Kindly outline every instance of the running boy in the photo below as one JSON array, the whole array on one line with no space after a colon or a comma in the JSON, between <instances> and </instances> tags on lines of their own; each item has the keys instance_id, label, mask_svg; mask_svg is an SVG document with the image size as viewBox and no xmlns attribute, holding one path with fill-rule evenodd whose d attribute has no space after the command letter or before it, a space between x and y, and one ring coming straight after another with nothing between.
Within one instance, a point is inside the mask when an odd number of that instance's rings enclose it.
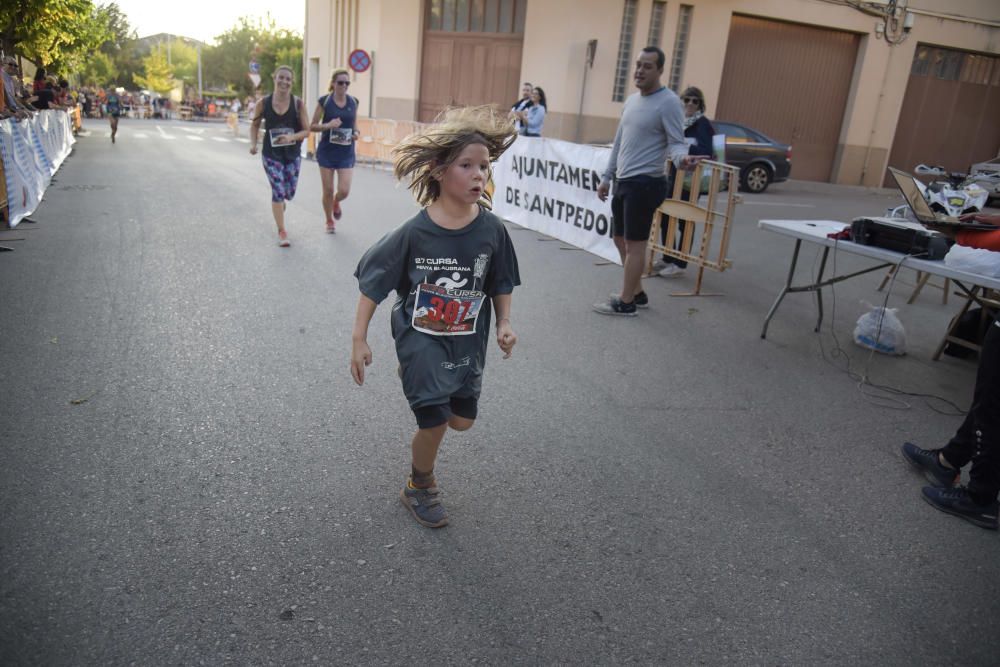
<instances>
[{"instance_id":1,"label":"running boy","mask_svg":"<svg viewBox=\"0 0 1000 667\"><path fill-rule=\"evenodd\" d=\"M403 388L418 425L412 440L412 471L400 495L403 503L421 525L438 529L449 522L433 475L437 452L448 427L463 431L474 425L490 328L489 297L497 318L496 341L507 359L517 341L510 322L511 293L520 282L515 251L503 222L479 203L490 178L490 165L515 141L516 133L511 122L488 106L449 110L438 123L402 141L394 151L394 171L397 179L410 178L410 188L424 209L383 238L363 255L355 273L361 291L352 338L351 374L359 386L373 357L366 339L369 324L377 305L394 289L398 295L390 316Z\"/></svg>"}]
</instances>

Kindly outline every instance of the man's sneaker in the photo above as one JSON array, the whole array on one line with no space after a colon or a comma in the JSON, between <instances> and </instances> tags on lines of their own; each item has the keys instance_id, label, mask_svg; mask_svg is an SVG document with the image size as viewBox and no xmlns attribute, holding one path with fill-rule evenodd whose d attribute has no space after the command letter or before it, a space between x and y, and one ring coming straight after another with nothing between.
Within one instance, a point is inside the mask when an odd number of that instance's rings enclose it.
<instances>
[{"instance_id":1,"label":"man's sneaker","mask_svg":"<svg viewBox=\"0 0 1000 667\"><path fill-rule=\"evenodd\" d=\"M630 317L635 317L637 314L637 307L635 302L626 304L622 302L620 298L616 297L611 297L609 301L597 303L593 305L593 310L601 314Z\"/></svg>"},{"instance_id":2,"label":"man's sneaker","mask_svg":"<svg viewBox=\"0 0 1000 667\"><path fill-rule=\"evenodd\" d=\"M936 509L964 519L980 527L993 530L998 530L998 508L1000 504L996 500L985 505L981 505L975 502L965 487L959 487L951 489L942 489L934 487L924 487L922 491L923 498Z\"/></svg>"},{"instance_id":3,"label":"man's sneaker","mask_svg":"<svg viewBox=\"0 0 1000 667\"><path fill-rule=\"evenodd\" d=\"M429 528L439 528L448 524L447 514L441 504L439 488L435 486L425 489L411 488L408 482L400 493L401 501L410 512L418 523Z\"/></svg>"},{"instance_id":4,"label":"man's sneaker","mask_svg":"<svg viewBox=\"0 0 1000 667\"><path fill-rule=\"evenodd\" d=\"M658 259L652 263L652 272L658 273L669 265L662 259Z\"/></svg>"},{"instance_id":5,"label":"man's sneaker","mask_svg":"<svg viewBox=\"0 0 1000 667\"><path fill-rule=\"evenodd\" d=\"M658 272L658 276L665 278L676 278L684 276L686 270L674 264L670 264Z\"/></svg>"},{"instance_id":6,"label":"man's sneaker","mask_svg":"<svg viewBox=\"0 0 1000 667\"><path fill-rule=\"evenodd\" d=\"M290 247L290 242L287 237L287 231L279 231L278 234L279 239L278 244L281 247Z\"/></svg>"},{"instance_id":7,"label":"man's sneaker","mask_svg":"<svg viewBox=\"0 0 1000 667\"><path fill-rule=\"evenodd\" d=\"M960 472L955 469L945 467L940 462L938 456L940 450L928 450L922 449L912 443L906 442L902 447L901 452L904 459L916 469L923 473L926 478L934 487L947 489L953 487L960 481Z\"/></svg>"},{"instance_id":8,"label":"man's sneaker","mask_svg":"<svg viewBox=\"0 0 1000 667\"><path fill-rule=\"evenodd\" d=\"M643 291L635 295L633 302L637 308L644 309L649 307L649 302L648 295ZM615 293L611 293L609 296L610 299L618 299L619 295Z\"/></svg>"}]
</instances>

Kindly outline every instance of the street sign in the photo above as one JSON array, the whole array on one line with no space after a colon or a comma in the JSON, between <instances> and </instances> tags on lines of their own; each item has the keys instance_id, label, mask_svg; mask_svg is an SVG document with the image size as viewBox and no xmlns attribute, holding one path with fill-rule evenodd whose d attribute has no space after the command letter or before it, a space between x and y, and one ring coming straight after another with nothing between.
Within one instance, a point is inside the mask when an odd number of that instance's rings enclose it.
<instances>
[{"instance_id":1,"label":"street sign","mask_svg":"<svg viewBox=\"0 0 1000 667\"><path fill-rule=\"evenodd\" d=\"M249 73L248 76L254 85L254 89L260 86L261 79L260 75L256 73Z\"/></svg>"},{"instance_id":2,"label":"street sign","mask_svg":"<svg viewBox=\"0 0 1000 667\"><path fill-rule=\"evenodd\" d=\"M367 71L371 65L371 58L367 52L361 49L356 49L349 54L349 65L352 70L358 73L361 73Z\"/></svg>"},{"instance_id":3,"label":"street sign","mask_svg":"<svg viewBox=\"0 0 1000 667\"><path fill-rule=\"evenodd\" d=\"M259 74L260 70L260 64L255 60L251 60L249 64L249 72L252 73Z\"/></svg>"}]
</instances>

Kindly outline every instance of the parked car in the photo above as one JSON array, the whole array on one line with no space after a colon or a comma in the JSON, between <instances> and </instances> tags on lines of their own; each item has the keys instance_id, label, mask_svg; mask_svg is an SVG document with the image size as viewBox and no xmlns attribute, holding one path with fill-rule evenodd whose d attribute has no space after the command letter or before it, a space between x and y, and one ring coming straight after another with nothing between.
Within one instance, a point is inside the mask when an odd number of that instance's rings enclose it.
<instances>
[{"instance_id":1,"label":"parked car","mask_svg":"<svg viewBox=\"0 0 1000 667\"><path fill-rule=\"evenodd\" d=\"M731 165L740 169L740 189L754 193L764 192L771 183L784 181L790 176L792 147L773 140L758 131L736 123L712 120L712 124L717 134L724 134L726 138L726 162Z\"/></svg>"},{"instance_id":2,"label":"parked car","mask_svg":"<svg viewBox=\"0 0 1000 667\"><path fill-rule=\"evenodd\" d=\"M987 191L989 202L994 205L1000 198L1000 156L993 159L971 165L968 181L975 183Z\"/></svg>"}]
</instances>

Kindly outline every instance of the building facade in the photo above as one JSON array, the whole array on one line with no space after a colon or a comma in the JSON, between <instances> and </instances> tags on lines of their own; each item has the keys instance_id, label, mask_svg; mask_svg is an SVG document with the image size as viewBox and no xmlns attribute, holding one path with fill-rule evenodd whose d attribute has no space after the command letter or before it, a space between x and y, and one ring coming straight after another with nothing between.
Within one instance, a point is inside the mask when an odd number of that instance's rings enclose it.
<instances>
[{"instance_id":1,"label":"building facade","mask_svg":"<svg viewBox=\"0 0 1000 667\"><path fill-rule=\"evenodd\" d=\"M631 74L637 53L646 45L657 45L667 54L663 82L677 91L694 84L705 93L708 117L741 123L793 146L793 178L875 186L884 183L886 165L909 169L921 161L959 170L1000 154L1000 8L998 0L858 0L650 0L307 0L304 48L305 98L311 104L326 91L332 69L347 66L351 51L363 48L372 58L369 70L353 74L351 93L358 98L363 116L428 121L447 106L489 103L511 106L525 80L545 89L548 106L543 136L583 142L606 142L612 139L624 98L634 91Z\"/></svg>"}]
</instances>

